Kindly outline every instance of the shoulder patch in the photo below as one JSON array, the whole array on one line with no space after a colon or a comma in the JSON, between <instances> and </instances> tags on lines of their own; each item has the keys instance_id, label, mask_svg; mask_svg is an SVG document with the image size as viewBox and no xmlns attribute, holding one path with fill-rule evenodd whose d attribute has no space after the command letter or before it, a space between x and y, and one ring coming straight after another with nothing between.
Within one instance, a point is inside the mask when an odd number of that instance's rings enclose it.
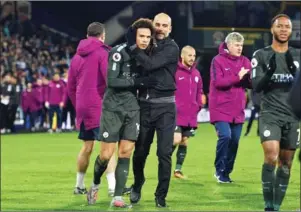
<instances>
[{"instance_id":1,"label":"shoulder patch","mask_svg":"<svg viewBox=\"0 0 301 212\"><path fill-rule=\"evenodd\" d=\"M257 59L256 58L252 58L251 63L252 68L253 68L257 67L258 63Z\"/></svg>"},{"instance_id":2,"label":"shoulder patch","mask_svg":"<svg viewBox=\"0 0 301 212\"><path fill-rule=\"evenodd\" d=\"M113 54L112 57L113 61L118 62L120 61L122 57L120 53L118 52L117 52Z\"/></svg>"},{"instance_id":3,"label":"shoulder patch","mask_svg":"<svg viewBox=\"0 0 301 212\"><path fill-rule=\"evenodd\" d=\"M298 66L300 66L298 61L295 61L293 62L297 69L300 67Z\"/></svg>"}]
</instances>

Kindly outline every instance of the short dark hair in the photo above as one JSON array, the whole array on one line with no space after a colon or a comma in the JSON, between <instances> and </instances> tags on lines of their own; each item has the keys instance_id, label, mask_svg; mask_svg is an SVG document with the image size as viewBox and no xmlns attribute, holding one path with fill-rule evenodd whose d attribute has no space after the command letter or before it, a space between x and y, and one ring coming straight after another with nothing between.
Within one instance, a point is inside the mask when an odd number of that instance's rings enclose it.
<instances>
[{"instance_id":1,"label":"short dark hair","mask_svg":"<svg viewBox=\"0 0 301 212\"><path fill-rule=\"evenodd\" d=\"M91 37L97 37L101 36L104 32L105 29L104 24L98 22L94 22L90 24L89 25L87 29L87 35Z\"/></svg>"},{"instance_id":2,"label":"short dark hair","mask_svg":"<svg viewBox=\"0 0 301 212\"><path fill-rule=\"evenodd\" d=\"M273 18L271 21L271 28L275 22L278 18L284 17L290 20L292 19L287 15L285 14L279 14L274 17Z\"/></svg>"},{"instance_id":3,"label":"short dark hair","mask_svg":"<svg viewBox=\"0 0 301 212\"><path fill-rule=\"evenodd\" d=\"M136 29L142 28L146 28L150 29L151 33L151 35L154 35L155 31L154 26L153 28L152 20L150 19L145 18L141 18L137 20L131 25L131 26Z\"/></svg>"}]
</instances>

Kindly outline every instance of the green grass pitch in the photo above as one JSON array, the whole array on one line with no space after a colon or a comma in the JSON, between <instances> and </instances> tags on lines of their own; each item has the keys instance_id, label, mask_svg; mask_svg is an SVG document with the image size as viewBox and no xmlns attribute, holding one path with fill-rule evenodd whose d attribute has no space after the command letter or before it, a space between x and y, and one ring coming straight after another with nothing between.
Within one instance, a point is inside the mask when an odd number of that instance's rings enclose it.
<instances>
[{"instance_id":1,"label":"green grass pitch","mask_svg":"<svg viewBox=\"0 0 301 212\"><path fill-rule=\"evenodd\" d=\"M15 210L110 210L109 205L111 199L107 195L107 183L104 175L100 189L99 198L96 205L88 206L85 195L79 196L73 195L73 189L75 184L76 158L81 146L76 133L67 134L41 134L5 135L1 137L1 207L2 211ZM255 134L255 127L250 135L241 139L234 171L231 176L235 183L231 184L217 184L214 177L214 161L216 141L216 135L213 127L208 124L201 124L195 137L190 140L188 152L183 168L184 173L189 177L185 180L175 179L172 175L170 190L167 199L170 211L193 210L206 211L210 210L229 211L263 210L263 203L261 191L261 170L263 155L259 139ZM152 211L156 210L154 202L154 194L157 183L157 170L156 141L154 141L145 170L147 179L142 191L142 198L139 204L134 206L133 210L143 210ZM295 211L300 208L300 163L295 156L289 187L281 209L284 210ZM95 157L99 150L99 146L97 142L85 180L85 184L89 187L92 181L92 173ZM127 183L128 187L133 181L132 170ZM175 153L173 159L173 169L175 165Z\"/></svg>"}]
</instances>

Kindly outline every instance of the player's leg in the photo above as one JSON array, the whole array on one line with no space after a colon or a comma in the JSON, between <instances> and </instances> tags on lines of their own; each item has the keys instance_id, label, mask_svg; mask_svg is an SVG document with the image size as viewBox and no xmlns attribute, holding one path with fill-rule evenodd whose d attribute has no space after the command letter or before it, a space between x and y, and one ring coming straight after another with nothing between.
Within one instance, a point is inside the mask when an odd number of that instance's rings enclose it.
<instances>
[{"instance_id":1,"label":"player's leg","mask_svg":"<svg viewBox=\"0 0 301 212\"><path fill-rule=\"evenodd\" d=\"M180 126L176 126L175 128L174 135L173 150L172 148L173 153L174 151L179 144L181 143L182 139L182 127Z\"/></svg>"},{"instance_id":2,"label":"player's leg","mask_svg":"<svg viewBox=\"0 0 301 212\"><path fill-rule=\"evenodd\" d=\"M158 175L159 181L156 190L155 195L156 207L167 207L165 199L167 195L169 188L171 173L171 159L173 142L176 117L176 113L175 104L171 103L162 104L158 105L155 112L157 117L156 123L157 141L157 156L159 161L158 170Z\"/></svg>"},{"instance_id":3,"label":"player's leg","mask_svg":"<svg viewBox=\"0 0 301 212\"><path fill-rule=\"evenodd\" d=\"M94 175L92 185L87 194L88 204L95 204L99 187L101 181L101 177L107 168L110 159L115 152L116 141L119 141L119 133L122 123L119 112L114 112L103 110L100 123L100 135L98 140L102 141L100 143L100 154L96 158L94 165Z\"/></svg>"},{"instance_id":4,"label":"player's leg","mask_svg":"<svg viewBox=\"0 0 301 212\"><path fill-rule=\"evenodd\" d=\"M288 123L286 124L282 134L282 139L280 145L280 150L278 166L276 173L274 201L274 210L278 211L279 210L285 196L288 187L293 159L295 154L295 150L298 148L300 140L299 134L300 132L299 123L295 122L297 123Z\"/></svg>"},{"instance_id":5,"label":"player's leg","mask_svg":"<svg viewBox=\"0 0 301 212\"><path fill-rule=\"evenodd\" d=\"M183 174L182 170L182 166L184 162L187 153L188 137L184 135L178 147L177 154L176 165L174 173L174 176L177 178L184 179L187 177Z\"/></svg>"},{"instance_id":6,"label":"player's leg","mask_svg":"<svg viewBox=\"0 0 301 212\"><path fill-rule=\"evenodd\" d=\"M227 162L227 158L228 148L231 137L231 133L230 124L226 122L215 122L215 127L218 137L217 145L216 150L216 154L215 163L214 161L216 171L214 176L216 177L218 183L230 183L229 179L225 177L226 166Z\"/></svg>"},{"instance_id":7,"label":"player's leg","mask_svg":"<svg viewBox=\"0 0 301 212\"><path fill-rule=\"evenodd\" d=\"M182 139L182 127L180 126L176 126L175 129L174 135L174 139L172 153L174 152L177 146L181 143ZM181 177L179 176L178 175L178 171L177 173L175 169L174 174L174 176L177 178Z\"/></svg>"},{"instance_id":8,"label":"player's leg","mask_svg":"<svg viewBox=\"0 0 301 212\"><path fill-rule=\"evenodd\" d=\"M279 154L280 146L279 142L281 138L281 129L276 122L266 119L261 117L259 121L260 125L260 136L262 144L264 155L264 162L262 166L261 176L262 186L263 197L265 205L265 210L270 211L274 210L273 206L274 200L274 194L275 174L275 170Z\"/></svg>"},{"instance_id":9,"label":"player's leg","mask_svg":"<svg viewBox=\"0 0 301 212\"><path fill-rule=\"evenodd\" d=\"M155 131L154 127L152 125L150 117L150 107L147 105L142 105L145 103L141 103L140 107L140 132L138 138L138 139L135 143L135 150L133 156L133 166L134 182L132 186L132 190L130 196L131 203L138 203L141 197L141 193L142 187L145 181L144 170L146 160L150 150L151 144L152 144Z\"/></svg>"},{"instance_id":10,"label":"player's leg","mask_svg":"<svg viewBox=\"0 0 301 212\"><path fill-rule=\"evenodd\" d=\"M101 149L99 154L96 158L94 165L93 180L92 185L88 192L87 191L87 196L88 204L95 204L98 197L98 192L101 180L101 178L106 169L110 159L114 153L115 151L116 141L112 142L102 142L101 140L100 145L100 149Z\"/></svg>"},{"instance_id":11,"label":"player's leg","mask_svg":"<svg viewBox=\"0 0 301 212\"><path fill-rule=\"evenodd\" d=\"M68 112L67 105L65 105L62 110L62 130L65 130L67 127L67 118Z\"/></svg>"},{"instance_id":12,"label":"player's leg","mask_svg":"<svg viewBox=\"0 0 301 212\"><path fill-rule=\"evenodd\" d=\"M253 106L251 112L250 119L249 117L247 128L245 133L244 136L246 136L250 133L253 122L256 116L257 111L255 106Z\"/></svg>"},{"instance_id":13,"label":"player's leg","mask_svg":"<svg viewBox=\"0 0 301 212\"><path fill-rule=\"evenodd\" d=\"M121 140L119 144L118 156L118 160L115 172L116 180L116 185L115 189L114 196L111 202L111 206L121 208L128 208L132 207L131 205L126 203L122 197L125 186L127 181L129 169L130 162L130 158L133 150L135 146L135 142L128 140Z\"/></svg>"},{"instance_id":14,"label":"player's leg","mask_svg":"<svg viewBox=\"0 0 301 212\"><path fill-rule=\"evenodd\" d=\"M176 166L174 173L175 177L183 179L187 178L185 177L182 171L182 167L187 154L187 149L189 136L190 137L194 136L194 128L189 127L186 127L182 128L182 139L178 147L177 155Z\"/></svg>"},{"instance_id":15,"label":"player's leg","mask_svg":"<svg viewBox=\"0 0 301 212\"><path fill-rule=\"evenodd\" d=\"M122 129L123 129L120 134L121 136L121 140L119 144L118 155L118 159L117 166L115 171L116 181L116 186L115 190L114 197L111 203L111 206L125 208L129 208L132 206L124 202L122 195L127 181L129 169L130 162L130 158L132 154L135 144L139 135L140 127L140 110L134 111L124 112L124 121Z\"/></svg>"},{"instance_id":16,"label":"player's leg","mask_svg":"<svg viewBox=\"0 0 301 212\"><path fill-rule=\"evenodd\" d=\"M114 194L116 183L115 174L115 170L117 163L116 158L116 154L114 153L111 158L108 164L108 166L106 170L106 176L108 184L108 194L109 196L113 196Z\"/></svg>"},{"instance_id":17,"label":"player's leg","mask_svg":"<svg viewBox=\"0 0 301 212\"><path fill-rule=\"evenodd\" d=\"M94 140L98 137L99 131L99 129L97 128L90 130L86 130L83 121L80 126L80 130L78 138L83 141L83 145L78 155L77 160L77 169L76 184L74 192L74 194L86 194L87 192L86 188L84 184L84 180L87 168L88 168L91 154L92 154L94 144Z\"/></svg>"},{"instance_id":18,"label":"player's leg","mask_svg":"<svg viewBox=\"0 0 301 212\"><path fill-rule=\"evenodd\" d=\"M240 138L243 124L232 124L230 125L231 133L231 138L229 143L227 157L227 161L225 173L225 177L231 182L233 182L230 178L229 176L233 169L236 157Z\"/></svg>"},{"instance_id":19,"label":"player's leg","mask_svg":"<svg viewBox=\"0 0 301 212\"><path fill-rule=\"evenodd\" d=\"M30 130L33 131L34 131L35 123L35 112L31 111L30 113L29 111L30 125Z\"/></svg>"},{"instance_id":20,"label":"player's leg","mask_svg":"<svg viewBox=\"0 0 301 212\"><path fill-rule=\"evenodd\" d=\"M52 106L50 105L48 110L49 122L49 127L48 132L51 133L53 132L52 126L53 124L54 110L54 106Z\"/></svg>"},{"instance_id":21,"label":"player's leg","mask_svg":"<svg viewBox=\"0 0 301 212\"><path fill-rule=\"evenodd\" d=\"M61 132L62 124L62 109L58 106L56 107L57 121L57 127L56 132Z\"/></svg>"}]
</instances>

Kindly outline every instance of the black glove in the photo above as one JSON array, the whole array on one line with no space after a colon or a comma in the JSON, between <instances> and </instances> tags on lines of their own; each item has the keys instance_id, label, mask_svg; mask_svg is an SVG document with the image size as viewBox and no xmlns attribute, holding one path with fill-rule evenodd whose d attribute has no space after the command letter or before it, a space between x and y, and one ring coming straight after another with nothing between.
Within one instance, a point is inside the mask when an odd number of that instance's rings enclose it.
<instances>
[{"instance_id":1,"label":"black glove","mask_svg":"<svg viewBox=\"0 0 301 212\"><path fill-rule=\"evenodd\" d=\"M136 36L137 30L134 28L133 27L129 27L126 34L126 39L128 47L132 50L132 49L136 44Z\"/></svg>"},{"instance_id":2,"label":"black glove","mask_svg":"<svg viewBox=\"0 0 301 212\"><path fill-rule=\"evenodd\" d=\"M297 70L297 68L294 63L294 60L289 50L288 50L285 55L286 62L289 70L290 72L293 76L294 78Z\"/></svg>"},{"instance_id":3,"label":"black glove","mask_svg":"<svg viewBox=\"0 0 301 212\"><path fill-rule=\"evenodd\" d=\"M269 62L268 66L265 66L264 68L267 74L271 77L274 73L276 69L276 57L275 52L271 57L269 61Z\"/></svg>"},{"instance_id":4,"label":"black glove","mask_svg":"<svg viewBox=\"0 0 301 212\"><path fill-rule=\"evenodd\" d=\"M134 79L134 86L137 87L144 88L148 88L155 87L157 84L157 80L153 77L142 77Z\"/></svg>"}]
</instances>

